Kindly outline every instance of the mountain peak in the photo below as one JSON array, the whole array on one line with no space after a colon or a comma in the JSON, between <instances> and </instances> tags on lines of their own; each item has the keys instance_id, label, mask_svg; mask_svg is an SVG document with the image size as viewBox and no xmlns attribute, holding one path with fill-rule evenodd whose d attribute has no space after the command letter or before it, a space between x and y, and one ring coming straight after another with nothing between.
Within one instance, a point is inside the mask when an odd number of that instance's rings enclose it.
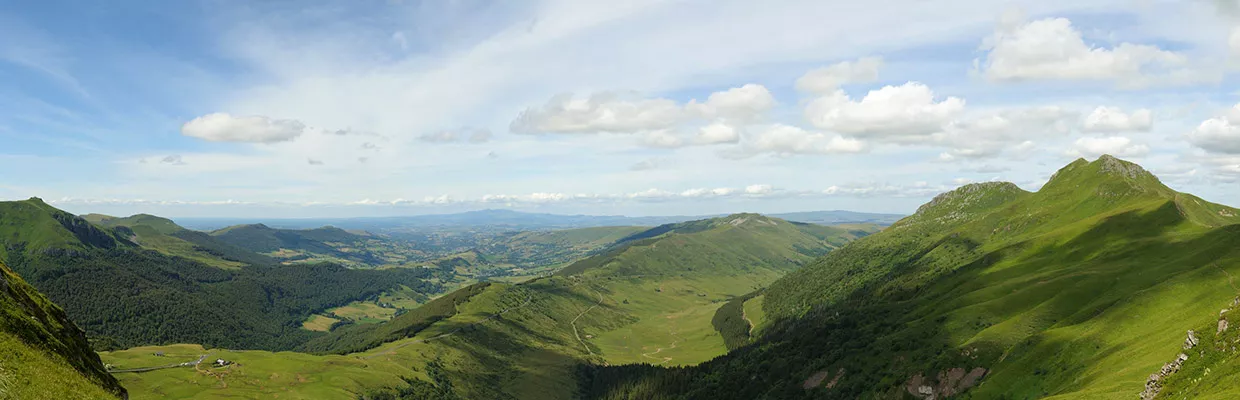
<instances>
[{"instance_id":1,"label":"mountain peak","mask_svg":"<svg viewBox=\"0 0 1240 400\"><path fill-rule=\"evenodd\" d=\"M982 182L964 185L954 190L940 194L930 201L918 208L915 215L924 215L945 207L955 210L966 210L979 207L987 208L991 205L1005 202L1016 196L1028 193L1011 182Z\"/></svg>"},{"instance_id":2,"label":"mountain peak","mask_svg":"<svg viewBox=\"0 0 1240 400\"><path fill-rule=\"evenodd\" d=\"M1103 155L1090 163L1083 159L1079 159L1067 165L1056 172L1043 188L1054 188L1061 187L1076 188L1092 186L1104 186L1124 185L1132 188L1140 192L1171 192L1158 178L1137 164L1109 155Z\"/></svg>"}]
</instances>

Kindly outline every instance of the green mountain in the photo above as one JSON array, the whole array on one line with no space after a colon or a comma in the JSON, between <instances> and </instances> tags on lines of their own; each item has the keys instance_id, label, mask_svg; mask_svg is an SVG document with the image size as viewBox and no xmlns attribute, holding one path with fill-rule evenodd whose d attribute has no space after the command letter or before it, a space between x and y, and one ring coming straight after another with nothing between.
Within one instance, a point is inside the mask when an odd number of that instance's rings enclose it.
<instances>
[{"instance_id":1,"label":"green mountain","mask_svg":"<svg viewBox=\"0 0 1240 400\"><path fill-rule=\"evenodd\" d=\"M286 267L260 261L265 257L184 229L164 219L145 215L119 219L90 216L107 226L101 226L55 208L39 200L0 202L0 258L32 285L65 308L72 320L84 329L98 348L106 349L158 344L189 342L236 348L289 349L323 333L300 330L301 323L314 313L378 295L390 289L406 287L419 293L435 293L442 287L426 281L434 272L426 269L355 270L332 264L321 263ZM254 264L226 270L217 266L250 259Z\"/></svg>"},{"instance_id":2,"label":"green mountain","mask_svg":"<svg viewBox=\"0 0 1240 400\"><path fill-rule=\"evenodd\" d=\"M1040 190L1031 194L1005 182L968 185L939 196L887 230L852 243L771 284L760 299L767 323L755 343L693 368L667 369L648 366L586 367L582 369L588 398L939 398L960 395L970 398L1136 398L1148 385L1172 393L1219 394L1237 392L1234 369L1219 361L1232 358L1233 332L1221 328L1239 292L1231 277L1240 271L1240 211L1174 191L1136 165L1106 155L1091 163L1081 159L1063 168Z\"/></svg>"},{"instance_id":3,"label":"green mountain","mask_svg":"<svg viewBox=\"0 0 1240 400\"><path fill-rule=\"evenodd\" d=\"M127 397L127 392L106 369L99 356L91 348L83 331L73 324L62 309L49 301L0 261L0 397L18 399L48 399L89 398L94 399Z\"/></svg>"},{"instance_id":4,"label":"green mountain","mask_svg":"<svg viewBox=\"0 0 1240 400\"><path fill-rule=\"evenodd\" d=\"M128 239L142 247L155 250L164 254L186 258L220 268L238 268L248 265L271 265L278 262L274 259L215 238L205 233L185 229L169 219L146 214L140 214L124 218L120 218L97 214L83 215L85 220L104 227L115 228L128 235Z\"/></svg>"},{"instance_id":5,"label":"green mountain","mask_svg":"<svg viewBox=\"0 0 1240 400\"><path fill-rule=\"evenodd\" d=\"M403 257L385 257L382 251L372 251L372 245L392 245L368 234L359 234L332 227L325 227L301 230L271 228L262 224L248 224L228 227L211 232L210 236L222 242L243 248L249 251L273 257L282 262L301 262L330 261L359 266L378 266L386 263L406 259Z\"/></svg>"},{"instance_id":6,"label":"green mountain","mask_svg":"<svg viewBox=\"0 0 1240 400\"><path fill-rule=\"evenodd\" d=\"M135 393L178 387L186 397L268 397L274 393L295 397L336 398L403 396L398 398L560 399L577 397L577 368L582 362L619 364L647 362L669 365L694 365L728 352L728 341L711 321L727 301L749 294L837 246L871 232L794 223L755 214L739 215L594 236L613 243L606 251L572 264L553 276L540 277L517 284L482 282L453 292L383 323L343 325L299 348L296 363L281 362L293 353L210 351L236 358L241 365L230 371L241 376L302 376L306 383L253 382L242 379L228 380L228 388L188 385L189 375L172 375L156 380L122 377ZM105 354L105 358L131 364L153 348Z\"/></svg>"}]
</instances>

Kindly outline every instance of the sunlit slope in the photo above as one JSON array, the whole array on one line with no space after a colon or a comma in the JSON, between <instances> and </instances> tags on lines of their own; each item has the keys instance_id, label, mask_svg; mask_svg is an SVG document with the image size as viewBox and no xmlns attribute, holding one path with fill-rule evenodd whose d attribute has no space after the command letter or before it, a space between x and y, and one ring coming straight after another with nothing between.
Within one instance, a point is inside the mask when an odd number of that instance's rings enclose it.
<instances>
[{"instance_id":1,"label":"sunlit slope","mask_svg":"<svg viewBox=\"0 0 1240 400\"><path fill-rule=\"evenodd\" d=\"M119 232L127 234L129 239L139 245L165 254L187 258L220 268L237 268L247 265L270 265L276 263L274 259L219 240L205 233L185 229L169 219L147 214L139 214L128 217L120 218L97 214L89 214L82 217L86 220L104 227L121 228Z\"/></svg>"},{"instance_id":2,"label":"sunlit slope","mask_svg":"<svg viewBox=\"0 0 1240 400\"><path fill-rule=\"evenodd\" d=\"M308 343L300 353L243 352L173 347L192 360L196 351L235 360L241 365L204 372L186 368L120 376L137 398L209 398L216 397L265 398L277 393L283 398L351 398L383 392L436 393L406 398L566 399L578 396L577 373L580 364L650 362L671 365L691 365L727 352L721 337L711 324L711 317L726 300L752 291L832 247L868 232L798 224L752 214L746 214L667 227L625 240L600 258L577 266L577 273L539 278L519 284L482 283L463 288L383 323L343 327ZM148 355L158 348L144 348L104 354L106 360L127 366L161 362Z\"/></svg>"},{"instance_id":3,"label":"sunlit slope","mask_svg":"<svg viewBox=\"0 0 1240 400\"><path fill-rule=\"evenodd\" d=\"M0 261L0 397L16 399L96 399L122 397L126 392L105 369L98 355L90 348L83 331L70 321L64 311L35 290Z\"/></svg>"},{"instance_id":4,"label":"sunlit slope","mask_svg":"<svg viewBox=\"0 0 1240 400\"><path fill-rule=\"evenodd\" d=\"M972 184L942 195L883 232L863 238L771 284L762 301L766 320L761 341L694 369L604 368L594 370L590 397L697 398L923 397L920 385L939 396L963 392L973 398L1136 398L1150 376L1179 354L1187 330L1213 324L1237 293L1229 277L1240 272L1240 222L1237 210L1173 191L1138 166L1108 156L1093 162L1079 160L1063 168L1038 193L1028 193L1008 183Z\"/></svg>"}]
</instances>

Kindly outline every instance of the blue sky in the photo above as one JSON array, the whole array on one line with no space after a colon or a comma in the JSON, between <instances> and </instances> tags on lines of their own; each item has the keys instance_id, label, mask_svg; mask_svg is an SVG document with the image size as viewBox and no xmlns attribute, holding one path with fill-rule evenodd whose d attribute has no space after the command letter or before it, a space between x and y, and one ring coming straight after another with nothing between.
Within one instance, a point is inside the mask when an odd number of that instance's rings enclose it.
<instances>
[{"instance_id":1,"label":"blue sky","mask_svg":"<svg viewBox=\"0 0 1240 400\"><path fill-rule=\"evenodd\" d=\"M73 212L152 213L176 217L317 217L403 215L495 208L564 213L651 215L839 209L908 213L935 194L969 182L1006 179L1034 191L1063 163L1108 153L1139 162L1175 188L1228 204L1240 191L1240 121L1235 76L1240 39L1235 5L1224 2L1102 1L987 2L978 0L842 2L797 1L544 1L522 2L473 1L267 2L219 1L9 2L0 11L0 200L38 196Z\"/></svg>"}]
</instances>

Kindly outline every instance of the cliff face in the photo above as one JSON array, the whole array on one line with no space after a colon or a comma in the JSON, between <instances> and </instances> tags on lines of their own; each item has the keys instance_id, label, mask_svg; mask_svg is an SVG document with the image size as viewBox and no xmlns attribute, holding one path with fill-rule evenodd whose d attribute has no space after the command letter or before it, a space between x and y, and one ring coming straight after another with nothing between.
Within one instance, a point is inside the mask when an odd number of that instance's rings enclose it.
<instances>
[{"instance_id":1,"label":"cliff face","mask_svg":"<svg viewBox=\"0 0 1240 400\"><path fill-rule=\"evenodd\" d=\"M63 310L51 302L0 261L0 397L11 395L15 398L84 398L127 397L126 391L106 370L97 353L92 350L83 331L71 322Z\"/></svg>"}]
</instances>

